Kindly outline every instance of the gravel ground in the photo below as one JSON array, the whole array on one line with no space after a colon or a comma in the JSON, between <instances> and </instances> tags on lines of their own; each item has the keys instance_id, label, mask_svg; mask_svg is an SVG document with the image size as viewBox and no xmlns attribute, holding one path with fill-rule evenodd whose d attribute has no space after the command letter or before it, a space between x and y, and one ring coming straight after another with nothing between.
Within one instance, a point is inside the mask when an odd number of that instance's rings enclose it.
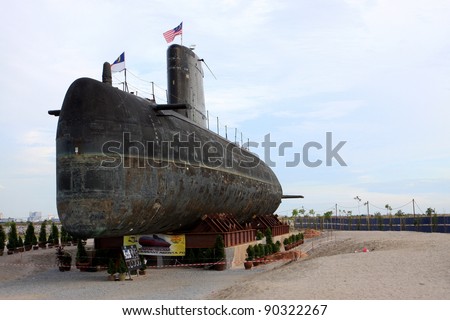
<instances>
[{"instance_id":1,"label":"gravel ground","mask_svg":"<svg viewBox=\"0 0 450 320\"><path fill-rule=\"evenodd\" d=\"M46 267L42 263L37 266L38 270L30 271L23 275L11 272L15 269L23 267L30 268L29 264L2 264L0 259L0 269L10 268L9 273L15 274L9 279L2 279L0 286L0 299L15 299L24 300L28 299L57 300L93 300L103 299L114 300L118 299L159 300L169 300L204 299L211 295L232 285L237 284L247 278L249 274L259 274L280 266L283 261L260 266L249 271L239 268L222 271L208 270L197 268L165 268L161 269L149 268L145 276L132 276L133 281L107 281L107 271L93 272L81 272L73 267L70 272L60 272L55 265ZM53 259L53 253L46 250L43 254Z\"/></svg>"}]
</instances>

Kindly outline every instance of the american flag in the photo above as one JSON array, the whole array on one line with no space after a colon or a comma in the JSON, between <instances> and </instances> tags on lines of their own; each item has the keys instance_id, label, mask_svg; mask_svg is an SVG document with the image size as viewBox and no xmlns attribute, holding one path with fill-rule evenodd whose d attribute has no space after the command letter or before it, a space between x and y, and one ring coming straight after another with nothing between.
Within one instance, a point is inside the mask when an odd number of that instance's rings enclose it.
<instances>
[{"instance_id":1,"label":"american flag","mask_svg":"<svg viewBox=\"0 0 450 320\"><path fill-rule=\"evenodd\" d=\"M181 35L182 33L182 23L183 25L182 21L176 28L169 30L163 33L163 35L167 43L168 43L172 42L177 35Z\"/></svg>"}]
</instances>

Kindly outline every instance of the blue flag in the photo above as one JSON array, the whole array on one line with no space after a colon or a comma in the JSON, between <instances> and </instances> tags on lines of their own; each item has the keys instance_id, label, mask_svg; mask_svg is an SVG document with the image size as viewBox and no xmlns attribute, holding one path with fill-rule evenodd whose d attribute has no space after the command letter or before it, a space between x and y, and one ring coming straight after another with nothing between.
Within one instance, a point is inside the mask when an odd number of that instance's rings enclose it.
<instances>
[{"instance_id":1,"label":"blue flag","mask_svg":"<svg viewBox=\"0 0 450 320\"><path fill-rule=\"evenodd\" d=\"M119 72L124 70L125 68L125 52L123 52L111 65L111 71L114 72Z\"/></svg>"}]
</instances>

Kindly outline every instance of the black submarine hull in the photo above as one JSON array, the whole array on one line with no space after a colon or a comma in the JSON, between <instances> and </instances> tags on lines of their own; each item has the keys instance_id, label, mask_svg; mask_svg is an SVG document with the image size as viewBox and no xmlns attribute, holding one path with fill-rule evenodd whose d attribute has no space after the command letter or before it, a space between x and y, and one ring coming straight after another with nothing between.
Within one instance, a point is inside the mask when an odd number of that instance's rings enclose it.
<instances>
[{"instance_id":1,"label":"black submarine hull","mask_svg":"<svg viewBox=\"0 0 450 320\"><path fill-rule=\"evenodd\" d=\"M107 62L104 66L103 82L87 78L78 79L68 88L61 110L53 113L59 117L56 139L57 169L57 207L60 220L68 232L82 238L105 238L129 235L174 232L182 232L190 229L205 215L221 213L233 214L240 223L250 222L254 216L272 214L280 204L282 196L281 186L272 170L255 155L207 129L206 123L201 60L188 48L173 44L167 50L168 90L168 105L158 105L154 102L115 88L111 84L111 68Z\"/></svg>"},{"instance_id":2,"label":"black submarine hull","mask_svg":"<svg viewBox=\"0 0 450 320\"><path fill-rule=\"evenodd\" d=\"M204 215L218 213L232 213L241 223L250 222L253 216L273 213L281 203L282 188L272 170L256 156L171 110L163 111L154 103L92 79L84 78L75 81L68 90L61 109L57 132L57 206L60 219L67 231L80 237L111 237L127 235L171 232L187 230Z\"/></svg>"}]
</instances>

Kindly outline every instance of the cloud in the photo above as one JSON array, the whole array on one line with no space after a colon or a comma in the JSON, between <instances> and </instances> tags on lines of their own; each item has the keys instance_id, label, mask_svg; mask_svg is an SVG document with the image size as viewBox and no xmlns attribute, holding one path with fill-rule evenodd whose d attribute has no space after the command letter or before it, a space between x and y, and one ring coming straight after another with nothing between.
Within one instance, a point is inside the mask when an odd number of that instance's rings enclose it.
<instances>
[{"instance_id":1,"label":"cloud","mask_svg":"<svg viewBox=\"0 0 450 320\"><path fill-rule=\"evenodd\" d=\"M30 145L39 145L45 144L49 143L46 141L48 138L48 130L45 132L41 130L37 129L33 129L29 131L28 131L23 134L21 139L22 143L29 146Z\"/></svg>"},{"instance_id":2,"label":"cloud","mask_svg":"<svg viewBox=\"0 0 450 320\"><path fill-rule=\"evenodd\" d=\"M55 152L54 132L51 132L47 129L35 128L25 132L17 139L18 143L17 150L14 156L15 160L14 167L14 172L21 176L50 176L55 174L55 161L56 157Z\"/></svg>"},{"instance_id":3,"label":"cloud","mask_svg":"<svg viewBox=\"0 0 450 320\"><path fill-rule=\"evenodd\" d=\"M301 110L285 109L280 112L273 112L274 117L301 119L304 121L323 121L336 120L348 116L353 116L353 112L359 112L358 110L364 105L364 101L360 100L343 100L339 101L330 101L319 103L316 105L311 105L303 106Z\"/></svg>"}]
</instances>

